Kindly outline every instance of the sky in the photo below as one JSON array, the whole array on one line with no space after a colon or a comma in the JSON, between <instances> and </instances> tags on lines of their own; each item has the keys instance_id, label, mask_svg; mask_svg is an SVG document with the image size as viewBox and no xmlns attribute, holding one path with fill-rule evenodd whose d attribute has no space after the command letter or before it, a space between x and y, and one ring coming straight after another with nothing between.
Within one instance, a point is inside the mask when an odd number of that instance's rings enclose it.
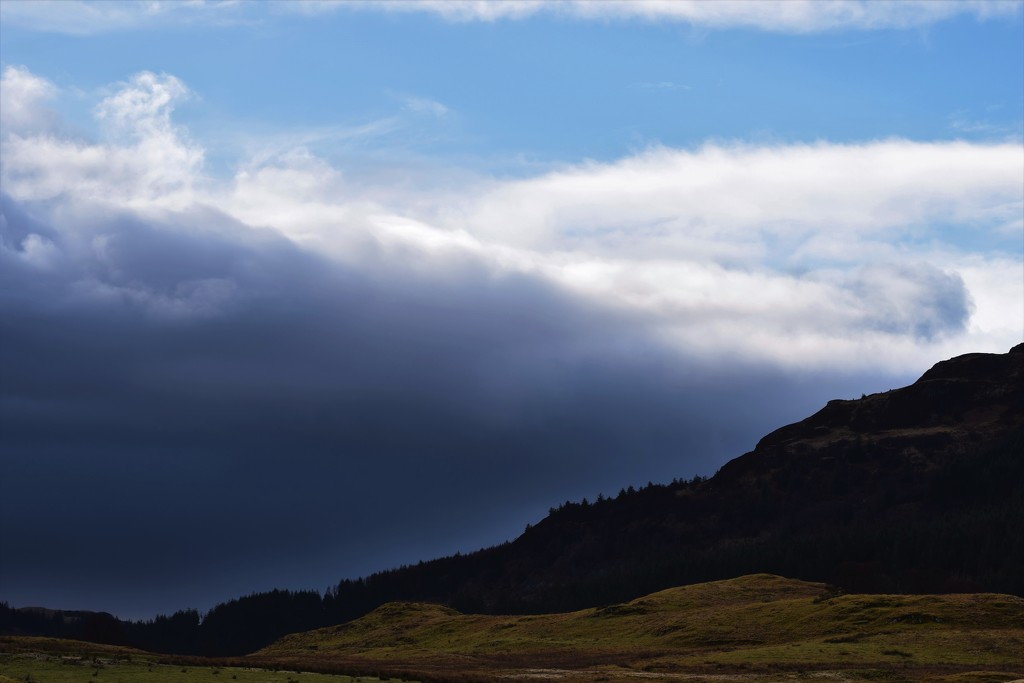
<instances>
[{"instance_id":1,"label":"sky","mask_svg":"<svg viewBox=\"0 0 1024 683\"><path fill-rule=\"evenodd\" d=\"M15 606L105 610L126 618L147 618L273 588L319 589L378 570L509 541L560 503L636 485L711 474L771 430L810 415L828 401L903 386L939 360L967 352L1004 352L1024 339L1024 13L1013 1L661 2L97 2L2 0L0 14L0 598Z\"/></svg>"}]
</instances>

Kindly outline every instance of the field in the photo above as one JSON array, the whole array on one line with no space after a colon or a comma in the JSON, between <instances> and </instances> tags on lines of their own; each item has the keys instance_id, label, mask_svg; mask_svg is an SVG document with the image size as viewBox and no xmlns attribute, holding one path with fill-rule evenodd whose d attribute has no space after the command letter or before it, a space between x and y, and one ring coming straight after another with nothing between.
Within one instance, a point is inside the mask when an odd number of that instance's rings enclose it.
<instances>
[{"instance_id":1,"label":"field","mask_svg":"<svg viewBox=\"0 0 1024 683\"><path fill-rule=\"evenodd\" d=\"M825 586L766 574L670 589L626 603L562 614L519 616L466 615L442 606L414 603L389 603L356 622L288 636L249 657L232 660L175 659L128 649L45 639L0 639L0 673L14 680L65 683L108 681L148 683L222 683L235 680L256 683L377 683L382 676L421 681L571 683L663 682L763 683L787 681L860 681L974 683L1024 682L1024 598L994 594L932 595L836 595ZM350 675L320 675L310 671Z\"/></svg>"},{"instance_id":2,"label":"field","mask_svg":"<svg viewBox=\"0 0 1024 683\"><path fill-rule=\"evenodd\" d=\"M332 675L284 669L276 670L243 666L231 666L232 662L212 660L180 659L135 650L87 643L43 638L0 638L0 683L233 683L382 683L377 677Z\"/></svg>"}]
</instances>

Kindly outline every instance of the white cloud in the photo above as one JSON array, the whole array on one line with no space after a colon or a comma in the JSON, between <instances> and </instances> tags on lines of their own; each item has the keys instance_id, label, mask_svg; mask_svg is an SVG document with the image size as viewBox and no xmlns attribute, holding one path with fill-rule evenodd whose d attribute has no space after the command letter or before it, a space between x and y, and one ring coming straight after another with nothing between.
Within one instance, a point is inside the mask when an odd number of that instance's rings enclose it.
<instances>
[{"instance_id":1,"label":"white cloud","mask_svg":"<svg viewBox=\"0 0 1024 683\"><path fill-rule=\"evenodd\" d=\"M0 19L10 25L23 27L31 30L80 35L85 35L142 28L164 27L178 23L200 22L205 23L234 23L243 21L247 3L236 0L18 0L0 3Z\"/></svg>"},{"instance_id":2,"label":"white cloud","mask_svg":"<svg viewBox=\"0 0 1024 683\"><path fill-rule=\"evenodd\" d=\"M949 250L927 254L929 261L946 270L957 273L963 280L966 288L972 295L974 310L969 322L968 336L987 348L994 349L1024 341L1024 260L1019 257L966 253ZM1024 233L1024 228L1018 234Z\"/></svg>"},{"instance_id":3,"label":"white cloud","mask_svg":"<svg viewBox=\"0 0 1024 683\"><path fill-rule=\"evenodd\" d=\"M57 88L47 80L33 75L28 69L18 66L6 66L0 79L0 93L3 99L3 104L0 108L0 135L35 132L48 128L54 116L53 112L46 108L46 103L56 96Z\"/></svg>"},{"instance_id":4,"label":"white cloud","mask_svg":"<svg viewBox=\"0 0 1024 683\"><path fill-rule=\"evenodd\" d=\"M187 95L186 86L172 76L142 72L97 106L96 117L110 125L111 140L106 143L93 143L70 139L54 134L20 134L16 129L4 134L2 141L3 163L0 173L6 192L20 199L41 200L67 195L75 198L115 203L142 208L153 206L184 207L193 201L192 188L203 165L203 150L186 140L170 118L174 103ZM36 105L39 87L33 89L17 88L4 92L4 105L18 111L28 110ZM24 82L28 77L22 74L17 82Z\"/></svg>"},{"instance_id":5,"label":"white cloud","mask_svg":"<svg viewBox=\"0 0 1024 683\"><path fill-rule=\"evenodd\" d=\"M1020 2L995 0L734 0L570 0L543 2L508 0L393 0L385 3L365 2L314 2L302 3L306 11L325 11L332 8L357 8L396 12L430 12L452 21L493 21L525 18L536 14L547 13L587 20L639 20L677 22L711 29L748 28L779 32L800 33L847 29L863 30L927 26L960 15L973 16L980 20L996 17L1012 17L1020 12Z\"/></svg>"},{"instance_id":6,"label":"white cloud","mask_svg":"<svg viewBox=\"0 0 1024 683\"><path fill-rule=\"evenodd\" d=\"M150 72L140 72L131 79L130 83L124 84L119 91L103 100L96 109L97 117L102 121L110 122L119 132L126 133L140 139L155 136L165 136L173 131L170 115L173 110L172 104L188 96L188 90L180 80L166 74L157 75Z\"/></svg>"},{"instance_id":7,"label":"white cloud","mask_svg":"<svg viewBox=\"0 0 1024 683\"><path fill-rule=\"evenodd\" d=\"M1024 283L1012 276L999 289L981 275L980 262L1005 274L1008 267L1020 270L1020 228L1007 227L1024 212L1024 150L1017 144L924 143L891 140L849 145L709 146L693 151L658 148L611 164L585 163L526 180L498 183L458 204L450 199L435 221L474 235L482 244L499 245L527 256L539 272L595 300L648 312L660 321L661 329L677 346L710 354L751 355L784 364L905 364L924 347L935 356L978 349L1003 351L1024 335L1024 319L1004 312L1024 308ZM994 242L1003 246L990 254L964 245ZM942 255L931 247L944 244Z\"/></svg>"},{"instance_id":8,"label":"white cloud","mask_svg":"<svg viewBox=\"0 0 1024 683\"><path fill-rule=\"evenodd\" d=\"M299 148L262 163L249 165L238 172L227 192L210 198L211 202L248 225L271 227L307 247L331 253L340 258L356 258L368 239L364 217L381 211L373 202L354 195L339 172L304 149Z\"/></svg>"},{"instance_id":9,"label":"white cloud","mask_svg":"<svg viewBox=\"0 0 1024 683\"><path fill-rule=\"evenodd\" d=\"M448 21L482 21L519 20L543 13L584 20L634 20L676 22L709 29L747 28L788 33L805 33L833 30L903 29L926 26L965 14L981 20L1019 16L1021 3L1016 0L830 0L557 0L392 0L385 2L354 0L285 0L256 3L233 0L148 0L140 3L127 0L22 0L0 3L0 20L34 30L78 34L87 34L189 23L239 24L265 19L269 13L288 12L314 16L337 10L432 13Z\"/></svg>"},{"instance_id":10,"label":"white cloud","mask_svg":"<svg viewBox=\"0 0 1024 683\"><path fill-rule=\"evenodd\" d=\"M314 17L341 10L365 10L397 13L422 12L437 14L449 21L493 21L505 19L520 19L557 8L563 0L472 0L426 0L422 2L402 0L395 0L388 2L375 2L371 0L268 0L264 5L271 6L280 11Z\"/></svg>"},{"instance_id":11,"label":"white cloud","mask_svg":"<svg viewBox=\"0 0 1024 683\"><path fill-rule=\"evenodd\" d=\"M810 258L859 259L857 253L823 253L828 246L811 241L817 235L860 238L874 235L889 241L940 220L955 223L963 230L989 229L1021 213L1022 148L1014 144L926 143L892 140L866 143L764 146L710 145L693 151L658 148L609 164L585 163L539 177L500 184L463 206L449 217L492 240L529 248L585 249L601 253L709 258L726 261L763 256L775 242L789 255L794 245L804 249L797 255Z\"/></svg>"},{"instance_id":12,"label":"white cloud","mask_svg":"<svg viewBox=\"0 0 1024 683\"><path fill-rule=\"evenodd\" d=\"M974 15L979 18L1012 15L1020 8L1017 4L997 1L985 2L945 0L838 0L827 2L816 0L772 0L752 2L745 0L727 0L716 2L689 0L666 2L658 0L625 0L609 2L572 2L572 11L580 16L596 18L641 18L649 20L673 20L711 28L756 28L764 30L799 33L840 29L864 29L907 28L932 24L962 14Z\"/></svg>"},{"instance_id":13,"label":"white cloud","mask_svg":"<svg viewBox=\"0 0 1024 683\"><path fill-rule=\"evenodd\" d=\"M143 73L130 80L95 110L112 127L110 140L90 143L68 141L47 133L6 135L3 142L3 188L17 201L49 200L41 210L61 213L60 225L79 211L183 212L201 205L250 227L276 231L302 246L374 278L413 273L422 286L448 286L452 272L472 270L544 281L571 293L581 304L628 312L641 332L688 353L715 358L744 357L790 367L886 368L899 371L963 351L1004 351L1024 335L1020 215L1024 212L1024 151L1019 144L883 140L858 144L710 145L692 150L657 148L611 163L584 162L520 181L475 178L440 190L360 185L302 147L250 160L228 183L202 177L203 150L172 124L172 108L188 91L172 76ZM228 279L212 273L156 291L116 282L86 290L130 298L166 317L180 310L215 312L234 292ZM18 237L21 259L45 268L59 263L51 239ZM46 85L27 89L15 106L29 106ZM29 72L17 72L17 82L35 82Z\"/></svg>"}]
</instances>

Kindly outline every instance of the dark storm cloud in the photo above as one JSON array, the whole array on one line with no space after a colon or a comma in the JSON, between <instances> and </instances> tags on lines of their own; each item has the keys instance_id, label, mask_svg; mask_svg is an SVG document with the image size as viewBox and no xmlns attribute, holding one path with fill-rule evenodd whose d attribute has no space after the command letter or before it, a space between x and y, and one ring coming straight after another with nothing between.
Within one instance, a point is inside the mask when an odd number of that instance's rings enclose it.
<instances>
[{"instance_id":1,"label":"dark storm cloud","mask_svg":"<svg viewBox=\"0 0 1024 683\"><path fill-rule=\"evenodd\" d=\"M595 307L531 276L499 275L468 262L448 264L444 275L409 272L368 251L366 264L344 266L205 208L148 220L126 213L54 213L48 224L4 197L0 255L3 453L0 585L13 605L45 601L56 607L105 609L135 617L213 602L269 587L322 587L343 577L506 540L560 501L640 483L709 473L777 425L801 417L827 397L886 387L820 376L783 380L778 372L737 363L712 366L681 357L653 341L652 319Z\"/></svg>"}]
</instances>

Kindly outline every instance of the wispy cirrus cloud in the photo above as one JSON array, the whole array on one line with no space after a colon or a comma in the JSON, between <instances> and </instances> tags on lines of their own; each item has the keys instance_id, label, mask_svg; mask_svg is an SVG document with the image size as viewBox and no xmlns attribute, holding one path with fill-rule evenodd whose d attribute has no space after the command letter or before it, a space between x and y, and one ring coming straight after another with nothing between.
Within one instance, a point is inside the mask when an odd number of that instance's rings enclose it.
<instances>
[{"instance_id":1,"label":"wispy cirrus cloud","mask_svg":"<svg viewBox=\"0 0 1024 683\"><path fill-rule=\"evenodd\" d=\"M431 115L437 117L444 117L450 112L449 108L441 102L426 97L408 96L401 96L401 100L405 109L414 113Z\"/></svg>"},{"instance_id":2,"label":"wispy cirrus cloud","mask_svg":"<svg viewBox=\"0 0 1024 683\"><path fill-rule=\"evenodd\" d=\"M297 150L312 148L340 153L373 145L403 130L404 126L402 118L396 115L353 124L323 125L287 127L262 127L258 124L250 128L225 131L216 139L216 144L235 160L241 160L243 166L261 165L279 156L292 154Z\"/></svg>"},{"instance_id":3,"label":"wispy cirrus cloud","mask_svg":"<svg viewBox=\"0 0 1024 683\"><path fill-rule=\"evenodd\" d=\"M662 80L663 81L648 81L633 83L633 87L643 90L654 91L664 91L687 90L691 89L689 85Z\"/></svg>"},{"instance_id":4,"label":"wispy cirrus cloud","mask_svg":"<svg viewBox=\"0 0 1024 683\"><path fill-rule=\"evenodd\" d=\"M1002 121L997 123L987 118L982 114L974 113L967 110L958 110L948 116L949 128L959 134L973 135L991 139L1014 139L1019 140L1024 139L1024 121L1019 120L1014 123L1009 123Z\"/></svg>"}]
</instances>

